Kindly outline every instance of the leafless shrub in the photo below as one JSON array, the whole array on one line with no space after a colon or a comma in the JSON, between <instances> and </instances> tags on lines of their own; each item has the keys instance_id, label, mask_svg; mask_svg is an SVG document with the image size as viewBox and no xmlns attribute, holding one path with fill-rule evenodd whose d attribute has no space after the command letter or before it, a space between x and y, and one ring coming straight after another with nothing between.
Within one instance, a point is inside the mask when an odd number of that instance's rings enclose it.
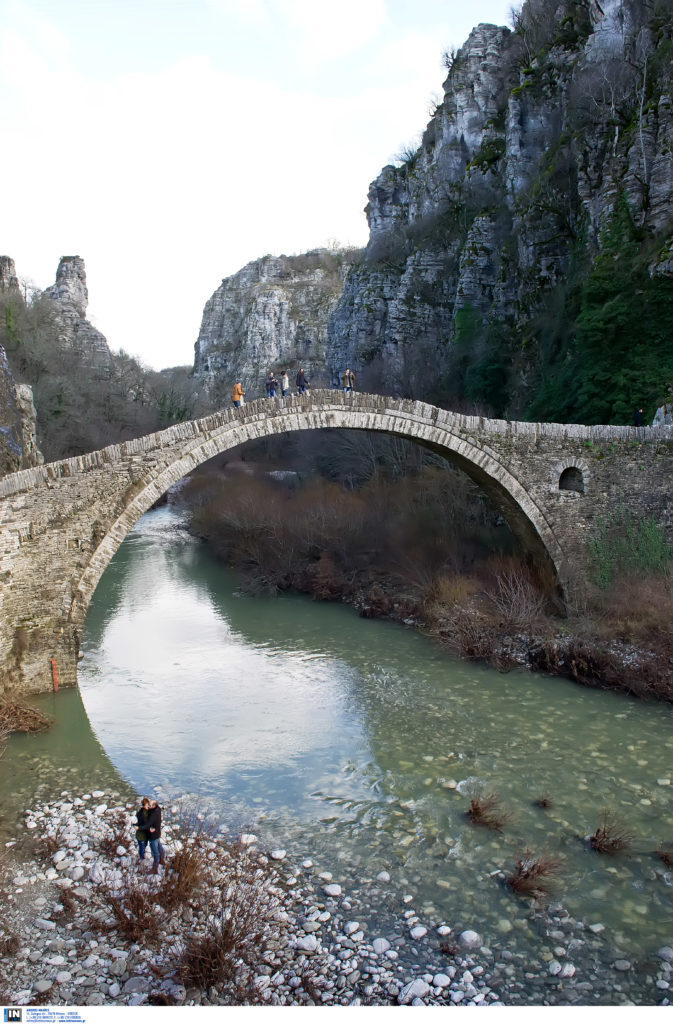
<instances>
[{"instance_id":1,"label":"leafless shrub","mask_svg":"<svg viewBox=\"0 0 673 1024\"><path fill-rule=\"evenodd\" d=\"M501 798L494 792L475 794L471 797L470 806L466 813L472 823L483 826L496 831L502 831L503 827L511 820L511 813L502 807Z\"/></svg>"},{"instance_id":2,"label":"leafless shrub","mask_svg":"<svg viewBox=\"0 0 673 1024\"><path fill-rule=\"evenodd\" d=\"M521 568L511 568L497 574L494 588L487 592L487 596L497 610L505 625L517 629L530 629L536 626L544 616L546 600L543 594L536 588L527 572Z\"/></svg>"},{"instance_id":3,"label":"leafless shrub","mask_svg":"<svg viewBox=\"0 0 673 1024\"><path fill-rule=\"evenodd\" d=\"M129 843L129 827L126 815L121 811L109 822L107 822L110 831L100 839L99 844L100 848L108 857L113 858L116 854L117 847L122 846L128 849Z\"/></svg>"},{"instance_id":4,"label":"leafless shrub","mask_svg":"<svg viewBox=\"0 0 673 1024\"><path fill-rule=\"evenodd\" d=\"M657 855L668 869L673 869L673 843L665 843L655 851Z\"/></svg>"},{"instance_id":5,"label":"leafless shrub","mask_svg":"<svg viewBox=\"0 0 673 1024\"><path fill-rule=\"evenodd\" d=\"M187 904L193 899L205 880L205 859L197 838L192 837L170 857L155 899L165 910L170 911Z\"/></svg>"},{"instance_id":6,"label":"leafless shrub","mask_svg":"<svg viewBox=\"0 0 673 1024\"><path fill-rule=\"evenodd\" d=\"M265 884L267 877L262 869L242 850L231 852L226 878L222 880L220 890L211 889L202 916L207 924L190 935L181 952L178 972L185 983L203 988L229 981L245 982L246 968L255 958L257 947L262 941L275 908Z\"/></svg>"},{"instance_id":7,"label":"leafless shrub","mask_svg":"<svg viewBox=\"0 0 673 1024\"><path fill-rule=\"evenodd\" d=\"M128 941L146 943L156 940L159 930L159 920L155 895L144 880L131 871L126 871L123 876L121 883L116 885L106 880L96 886L92 901L92 909L102 909L113 916L116 927Z\"/></svg>"},{"instance_id":8,"label":"leafless shrub","mask_svg":"<svg viewBox=\"0 0 673 1024\"><path fill-rule=\"evenodd\" d=\"M505 879L505 884L514 892L520 895L539 899L552 893L557 885L557 877L561 862L556 858L549 856L535 856L527 849L521 858L517 861L514 869Z\"/></svg>"},{"instance_id":9,"label":"leafless shrub","mask_svg":"<svg viewBox=\"0 0 673 1024\"><path fill-rule=\"evenodd\" d=\"M618 823L611 811L604 811L599 825L594 833L588 839L589 846L597 852L611 855L628 850L631 846L633 841L633 835L626 830L622 825Z\"/></svg>"},{"instance_id":10,"label":"leafless shrub","mask_svg":"<svg viewBox=\"0 0 673 1024\"><path fill-rule=\"evenodd\" d=\"M18 936L12 933L8 933L0 937L0 958L4 959L12 957L17 953L21 946L21 941Z\"/></svg>"},{"instance_id":11,"label":"leafless shrub","mask_svg":"<svg viewBox=\"0 0 673 1024\"><path fill-rule=\"evenodd\" d=\"M551 799L546 793L541 796L534 801L533 800L533 805L541 809L545 810L549 809L554 805Z\"/></svg>"}]
</instances>

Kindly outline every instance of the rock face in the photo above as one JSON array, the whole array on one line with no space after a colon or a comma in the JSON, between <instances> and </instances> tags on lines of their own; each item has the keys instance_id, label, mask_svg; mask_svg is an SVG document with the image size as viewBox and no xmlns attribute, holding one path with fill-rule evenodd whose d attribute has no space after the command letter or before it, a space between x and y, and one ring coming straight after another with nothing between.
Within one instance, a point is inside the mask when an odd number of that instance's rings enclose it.
<instances>
[{"instance_id":1,"label":"rock face","mask_svg":"<svg viewBox=\"0 0 673 1024\"><path fill-rule=\"evenodd\" d=\"M20 287L15 267L14 260L7 256L0 256L0 295L13 294L11 293L20 294Z\"/></svg>"},{"instance_id":2,"label":"rock face","mask_svg":"<svg viewBox=\"0 0 673 1024\"><path fill-rule=\"evenodd\" d=\"M110 351L105 337L86 318L88 302L88 294L84 261L78 256L67 256L61 258L57 272L55 284L46 289L42 294L53 302L53 318L58 327L59 339L68 346L81 348L83 354L103 364L109 363Z\"/></svg>"},{"instance_id":3,"label":"rock face","mask_svg":"<svg viewBox=\"0 0 673 1024\"><path fill-rule=\"evenodd\" d=\"M4 348L0 344L0 476L21 469L42 464L43 458L37 447L36 432L36 416L33 401L32 389L26 384L16 384L8 364Z\"/></svg>"},{"instance_id":4,"label":"rock face","mask_svg":"<svg viewBox=\"0 0 673 1024\"><path fill-rule=\"evenodd\" d=\"M265 257L250 263L231 277L225 278L206 304L195 350L194 372L210 393L230 391L235 380L241 380L248 399L262 394L264 380L270 369L277 373L287 367L292 385L298 366L303 366L309 379L325 386L327 323L341 295L346 275L359 256L359 250L335 250L319 249L297 256Z\"/></svg>"},{"instance_id":5,"label":"rock face","mask_svg":"<svg viewBox=\"0 0 673 1024\"><path fill-rule=\"evenodd\" d=\"M604 0L583 4L554 0L526 0L516 31L487 24L476 26L463 47L446 61L449 68L443 98L425 131L419 149L400 166L386 166L370 187L367 213L371 236L363 260L351 272L328 328L328 367L331 373L348 364L359 370L361 383L410 396L449 401L453 397L491 395L507 380L506 397L490 406L498 415L522 415L539 370L536 331L540 309L549 309L578 259L595 260L621 198L637 232L660 245L650 273L673 281L671 214L673 195L673 95L670 72L671 16L665 4L657 21L637 0Z\"/></svg>"}]
</instances>

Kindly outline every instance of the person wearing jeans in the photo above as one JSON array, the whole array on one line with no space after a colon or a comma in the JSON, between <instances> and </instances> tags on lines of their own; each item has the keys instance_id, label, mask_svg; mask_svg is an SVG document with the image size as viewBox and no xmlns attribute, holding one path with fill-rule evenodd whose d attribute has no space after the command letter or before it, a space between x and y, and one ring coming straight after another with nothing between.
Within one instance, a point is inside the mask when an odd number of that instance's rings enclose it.
<instances>
[{"instance_id":1,"label":"person wearing jeans","mask_svg":"<svg viewBox=\"0 0 673 1024\"><path fill-rule=\"evenodd\" d=\"M165 851L160 841L161 833L161 809L156 799L150 801L149 813L144 827L149 836L149 845L153 860L152 874L158 874L159 864L165 865Z\"/></svg>"}]
</instances>

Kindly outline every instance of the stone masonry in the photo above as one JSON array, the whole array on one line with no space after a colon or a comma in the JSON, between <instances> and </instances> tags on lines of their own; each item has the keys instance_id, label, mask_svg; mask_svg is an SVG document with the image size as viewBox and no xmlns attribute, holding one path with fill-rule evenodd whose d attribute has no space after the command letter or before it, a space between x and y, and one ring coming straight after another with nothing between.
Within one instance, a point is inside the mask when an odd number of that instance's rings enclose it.
<instances>
[{"instance_id":1,"label":"stone masonry","mask_svg":"<svg viewBox=\"0 0 673 1024\"><path fill-rule=\"evenodd\" d=\"M493 420L456 414L419 402L335 391L314 391L282 400L260 400L82 456L16 472L0 479L0 691L38 692L52 689L54 670L61 685L75 685L81 633L90 599L109 561L136 521L169 487L205 461L248 440L288 431L328 428L376 430L411 439L445 456L474 479L498 506L529 555L568 604L581 601L587 566L586 543L602 521L623 511L654 518L673 534L670 482L673 477L673 427L592 427Z\"/></svg>"}]
</instances>

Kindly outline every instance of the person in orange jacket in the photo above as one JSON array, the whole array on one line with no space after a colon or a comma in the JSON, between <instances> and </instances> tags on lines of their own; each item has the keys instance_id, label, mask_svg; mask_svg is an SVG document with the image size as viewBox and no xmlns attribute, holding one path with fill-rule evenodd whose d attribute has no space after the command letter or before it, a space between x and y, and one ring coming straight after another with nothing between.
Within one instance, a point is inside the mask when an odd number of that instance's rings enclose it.
<instances>
[{"instance_id":1,"label":"person in orange jacket","mask_svg":"<svg viewBox=\"0 0 673 1024\"><path fill-rule=\"evenodd\" d=\"M240 381L237 381L233 387L232 396L232 400L235 407L241 407L243 400L244 392Z\"/></svg>"}]
</instances>

